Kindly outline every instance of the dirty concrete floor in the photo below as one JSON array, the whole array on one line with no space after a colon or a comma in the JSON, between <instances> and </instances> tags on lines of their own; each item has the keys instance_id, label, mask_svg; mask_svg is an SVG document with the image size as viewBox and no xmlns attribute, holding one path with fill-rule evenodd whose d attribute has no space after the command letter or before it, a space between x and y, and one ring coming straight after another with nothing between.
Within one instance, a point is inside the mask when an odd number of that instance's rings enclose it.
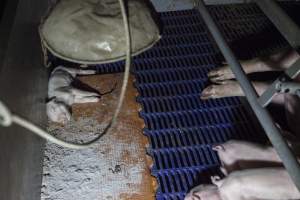
<instances>
[{"instance_id":1,"label":"dirty concrete floor","mask_svg":"<svg viewBox=\"0 0 300 200\"><path fill-rule=\"evenodd\" d=\"M148 143L147 138L143 135L142 130L144 126L143 120L138 116L139 106L136 102L136 98L137 92L133 85L133 77L131 77L128 88L124 105L117 124L110 133L103 138L99 144L92 148L84 150L71 150L59 147L53 144L48 143L45 150L44 169L42 192L42 200L135 200L149 200L154 199L156 184L155 180L150 174L151 159L146 154L145 149ZM109 91L113 88L115 83L118 83L116 88L113 92L102 97L100 103L74 105L72 109L73 115L72 121L64 126L56 124L49 124L49 131L58 137L79 142L90 140L103 130L110 120L117 102L122 80L122 74L112 74L108 75L98 75L85 77L81 77L81 81L102 93Z\"/></svg>"}]
</instances>

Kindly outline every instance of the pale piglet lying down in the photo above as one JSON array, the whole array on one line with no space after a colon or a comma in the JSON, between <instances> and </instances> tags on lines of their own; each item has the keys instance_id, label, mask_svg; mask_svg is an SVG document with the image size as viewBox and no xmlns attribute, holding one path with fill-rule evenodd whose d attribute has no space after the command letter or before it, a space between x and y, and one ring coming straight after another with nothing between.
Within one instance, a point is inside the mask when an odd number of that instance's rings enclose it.
<instances>
[{"instance_id":1,"label":"pale piglet lying down","mask_svg":"<svg viewBox=\"0 0 300 200\"><path fill-rule=\"evenodd\" d=\"M212 178L213 184L211 185L202 185L195 188L186 196L185 200L296 200L300 199L300 193L294 185L287 172L282 166L281 168L272 168L250 169L239 171L234 172L225 178L221 180L215 179L217 178Z\"/></svg>"},{"instance_id":2,"label":"pale piglet lying down","mask_svg":"<svg viewBox=\"0 0 300 200\"><path fill-rule=\"evenodd\" d=\"M50 100L47 104L47 113L48 117L51 121L61 123L65 123L70 120L71 116L70 108L72 104L77 103L85 103L98 102L100 99L100 94L93 92L85 91L77 88L72 85L75 80L77 75L91 75L97 73L93 70L85 70L69 68L60 66L55 68L50 77L48 87L48 97Z\"/></svg>"},{"instance_id":3,"label":"pale piglet lying down","mask_svg":"<svg viewBox=\"0 0 300 200\"><path fill-rule=\"evenodd\" d=\"M195 188L186 196L185 200L264 200L289 200L300 199L300 193L294 185L291 179L284 168L282 167L282 163L280 159L273 148L269 146L265 146L248 142L238 141L233 140L220 145L214 146L214 150L218 153L222 165L221 170L228 176L222 180L218 177L212 177L213 185L202 185Z\"/></svg>"}]
</instances>

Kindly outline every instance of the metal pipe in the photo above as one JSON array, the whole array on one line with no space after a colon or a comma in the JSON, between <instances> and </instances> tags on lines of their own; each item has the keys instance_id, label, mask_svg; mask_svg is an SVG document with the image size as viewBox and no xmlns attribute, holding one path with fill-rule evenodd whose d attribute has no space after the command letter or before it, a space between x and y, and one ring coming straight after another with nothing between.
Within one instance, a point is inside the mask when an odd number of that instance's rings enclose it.
<instances>
[{"instance_id":1,"label":"metal pipe","mask_svg":"<svg viewBox=\"0 0 300 200\"><path fill-rule=\"evenodd\" d=\"M273 98L277 93L277 87L278 83L282 82L282 79L287 79L285 80L294 79L300 74L300 59L298 59L293 65L286 70L285 69L285 73L278 78L278 79L273 82L271 86L269 86L267 90L261 95L258 101L264 107L265 107L270 104Z\"/></svg>"},{"instance_id":2,"label":"metal pipe","mask_svg":"<svg viewBox=\"0 0 300 200\"><path fill-rule=\"evenodd\" d=\"M250 104L261 124L274 147L278 154L282 160L284 165L298 189L300 192L300 166L292 152L285 141L278 128L276 127L272 118L266 109L261 106L258 101L258 95L255 90L253 86L248 79L239 62L226 42L222 34L213 20L208 11L203 1L204 0L198 0L198 9L201 15L209 30L213 36L220 49L227 61L235 75L243 90Z\"/></svg>"},{"instance_id":3,"label":"metal pipe","mask_svg":"<svg viewBox=\"0 0 300 200\"><path fill-rule=\"evenodd\" d=\"M273 23L289 43L292 47L296 49L300 47L300 29L299 27L285 12L274 0L254 0L258 5L260 8L267 16Z\"/></svg>"}]
</instances>

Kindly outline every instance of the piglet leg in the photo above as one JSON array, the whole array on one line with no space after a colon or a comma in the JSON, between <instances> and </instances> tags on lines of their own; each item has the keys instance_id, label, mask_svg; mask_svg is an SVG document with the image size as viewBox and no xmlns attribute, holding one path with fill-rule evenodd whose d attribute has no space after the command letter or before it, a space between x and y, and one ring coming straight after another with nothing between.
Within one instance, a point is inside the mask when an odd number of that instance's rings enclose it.
<instances>
[{"instance_id":1,"label":"piglet leg","mask_svg":"<svg viewBox=\"0 0 300 200\"><path fill-rule=\"evenodd\" d=\"M292 50L287 50L289 51L285 51L265 57L261 58L256 58L249 60L245 60L240 62L243 69L247 74L256 72L275 71L282 71L286 69L296 62L299 57L299 55L296 51ZM209 79L213 82L218 82L235 78L235 76L231 70L230 66L226 63L222 63L224 64L223 66L209 72L208 75Z\"/></svg>"},{"instance_id":2,"label":"piglet leg","mask_svg":"<svg viewBox=\"0 0 300 200\"><path fill-rule=\"evenodd\" d=\"M56 96L55 96L58 101L63 102L67 105L71 106L72 105L75 103L91 103L98 102L100 99L101 98L99 94L94 92L84 91L70 86L67 87L57 88L55 91Z\"/></svg>"},{"instance_id":3,"label":"piglet leg","mask_svg":"<svg viewBox=\"0 0 300 200\"><path fill-rule=\"evenodd\" d=\"M219 84L214 84L210 85L202 91L201 98L202 99L204 100L209 99L214 99L227 97L238 96L245 96L245 95L238 82L237 81L233 81L227 80L228 81L224 81L217 83ZM259 95L260 95L268 88L269 84L264 82L253 82L253 84L255 88Z\"/></svg>"},{"instance_id":4,"label":"piglet leg","mask_svg":"<svg viewBox=\"0 0 300 200\"><path fill-rule=\"evenodd\" d=\"M229 65L225 62L224 61L224 65L220 67L209 72L208 75L209 79L213 82L218 82L235 78L235 76L232 71ZM241 65L245 72L248 73L256 72L257 70L261 69L262 62L260 59L256 58L256 59L241 61Z\"/></svg>"}]
</instances>

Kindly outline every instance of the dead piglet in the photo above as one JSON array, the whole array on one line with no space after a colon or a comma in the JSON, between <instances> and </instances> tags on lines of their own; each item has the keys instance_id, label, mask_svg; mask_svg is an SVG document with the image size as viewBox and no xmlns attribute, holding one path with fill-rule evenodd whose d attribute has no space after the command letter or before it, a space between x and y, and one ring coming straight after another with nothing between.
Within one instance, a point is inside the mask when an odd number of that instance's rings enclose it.
<instances>
[{"instance_id":1,"label":"dead piglet","mask_svg":"<svg viewBox=\"0 0 300 200\"><path fill-rule=\"evenodd\" d=\"M48 87L48 98L51 99L47 104L47 113L48 117L51 121L61 123L65 123L70 120L71 113L70 112L70 107L75 103L87 103L98 102L100 99L100 95L94 92L84 91L75 87L71 84L74 82L77 75L88 75L95 74L95 70L83 70L63 67L59 66L52 72L49 80Z\"/></svg>"}]
</instances>

